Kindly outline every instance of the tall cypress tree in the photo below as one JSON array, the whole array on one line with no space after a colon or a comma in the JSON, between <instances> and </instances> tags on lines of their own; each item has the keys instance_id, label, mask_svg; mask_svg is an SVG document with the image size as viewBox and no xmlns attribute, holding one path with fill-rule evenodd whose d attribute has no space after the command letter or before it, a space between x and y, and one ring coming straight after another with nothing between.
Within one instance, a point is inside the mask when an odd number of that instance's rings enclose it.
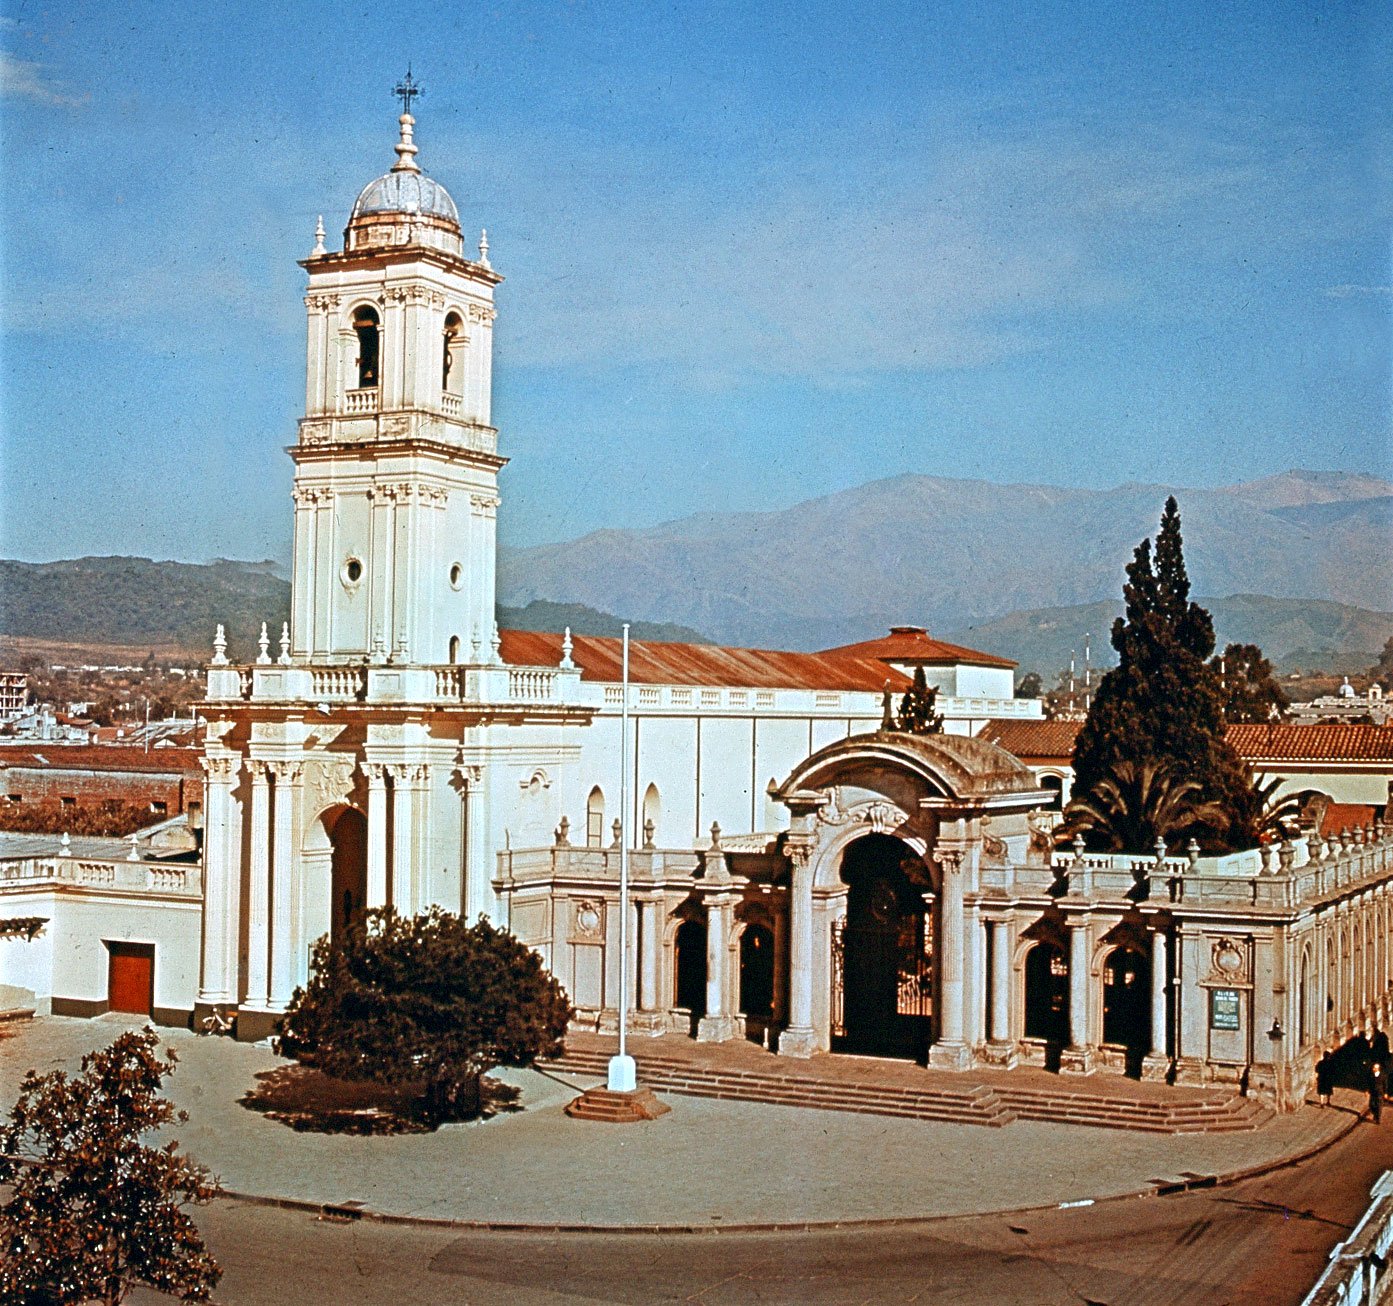
<instances>
[{"instance_id":1,"label":"tall cypress tree","mask_svg":"<svg viewBox=\"0 0 1393 1306\"><path fill-rule=\"evenodd\" d=\"M1190 821L1161 831L1173 842L1195 836L1207 851L1225 851L1256 844L1258 805L1245 765L1224 737L1223 695L1217 674L1205 663L1215 644L1212 618L1206 610L1189 599L1190 586L1184 563L1178 507L1173 497L1167 500L1156 541L1154 563L1150 539L1142 541L1126 569L1125 617L1116 619L1110 635L1120 663L1102 678L1087 719L1076 740L1074 793L1082 798L1097 798L1102 782L1116 778L1123 763L1156 763L1180 780L1197 782L1196 805L1207 809Z\"/></svg>"}]
</instances>

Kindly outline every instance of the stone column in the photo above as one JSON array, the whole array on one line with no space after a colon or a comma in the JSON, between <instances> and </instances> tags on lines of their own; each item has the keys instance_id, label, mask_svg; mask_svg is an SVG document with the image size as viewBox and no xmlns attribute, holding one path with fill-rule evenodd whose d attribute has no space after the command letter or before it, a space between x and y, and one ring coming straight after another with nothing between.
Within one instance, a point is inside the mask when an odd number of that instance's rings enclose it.
<instances>
[{"instance_id":1,"label":"stone column","mask_svg":"<svg viewBox=\"0 0 1393 1306\"><path fill-rule=\"evenodd\" d=\"M414 788L412 777L413 767L400 765L389 768L392 781L392 819L393 841L391 864L392 869L390 895L392 905L403 915L412 915L415 911L414 900L415 868L413 856Z\"/></svg>"},{"instance_id":2,"label":"stone column","mask_svg":"<svg viewBox=\"0 0 1393 1306\"><path fill-rule=\"evenodd\" d=\"M465 815L467 823L466 914L471 923L484 915L498 918L492 881L497 860L490 857L488 806L483 777L483 766L470 766L463 769L467 782Z\"/></svg>"},{"instance_id":3,"label":"stone column","mask_svg":"<svg viewBox=\"0 0 1393 1306\"><path fill-rule=\"evenodd\" d=\"M813 952L813 872L810 847L796 846L790 848L792 863L789 909L789 1023L779 1036L778 1054L803 1058L810 1057L818 1048L812 1022Z\"/></svg>"},{"instance_id":4,"label":"stone column","mask_svg":"<svg viewBox=\"0 0 1393 1306\"><path fill-rule=\"evenodd\" d=\"M990 977L990 1041L987 1048L987 1058L992 1064L1013 1067L1016 1063L1016 1054L1011 1025L1011 955L1012 947L1010 918L991 918L990 922L991 932Z\"/></svg>"},{"instance_id":5,"label":"stone column","mask_svg":"<svg viewBox=\"0 0 1393 1306\"><path fill-rule=\"evenodd\" d=\"M377 763L366 763L363 768L368 782L367 809L366 891L366 908L384 907L388 902L387 844L387 810L386 767Z\"/></svg>"},{"instance_id":6,"label":"stone column","mask_svg":"<svg viewBox=\"0 0 1393 1306\"><path fill-rule=\"evenodd\" d=\"M736 1007L736 997L731 972L731 945L737 896L727 891L707 896L707 1012L698 1023L697 1042L724 1042L740 1037L743 1031Z\"/></svg>"},{"instance_id":7,"label":"stone column","mask_svg":"<svg viewBox=\"0 0 1393 1306\"><path fill-rule=\"evenodd\" d=\"M955 850L943 850L936 856L942 868L941 892L939 896L939 931L936 937L938 974L936 988L938 1037L929 1050L929 1064L934 1067L962 1069L970 1063L971 1053L964 1040L964 974L965 970L963 852Z\"/></svg>"},{"instance_id":8,"label":"stone column","mask_svg":"<svg viewBox=\"0 0 1393 1306\"><path fill-rule=\"evenodd\" d=\"M270 764L275 780L273 813L274 823L271 886L271 938L268 1007L271 1011L284 1011L288 1007L294 986L294 963L301 946L299 922L297 861L295 843L298 830L303 786L303 764L296 762L279 762Z\"/></svg>"},{"instance_id":9,"label":"stone column","mask_svg":"<svg viewBox=\"0 0 1393 1306\"><path fill-rule=\"evenodd\" d=\"M640 962L638 981L638 1002L631 1028L656 1034L664 1031L666 1027L659 989L663 951L662 922L663 898L659 895L649 895L638 898L638 931Z\"/></svg>"},{"instance_id":10,"label":"stone column","mask_svg":"<svg viewBox=\"0 0 1393 1306\"><path fill-rule=\"evenodd\" d=\"M1087 917L1074 917L1069 920L1070 942L1069 980L1070 986L1069 1021L1070 1046L1062 1051L1061 1073L1086 1074L1093 1072L1095 1050L1090 1042L1090 999L1093 988L1090 975L1090 924Z\"/></svg>"},{"instance_id":11,"label":"stone column","mask_svg":"<svg viewBox=\"0 0 1393 1306\"><path fill-rule=\"evenodd\" d=\"M986 1007L988 1000L988 987L985 924L975 907L966 909L964 916L965 958L964 985L964 1040L970 1050L979 1047L986 1039Z\"/></svg>"},{"instance_id":12,"label":"stone column","mask_svg":"<svg viewBox=\"0 0 1393 1306\"><path fill-rule=\"evenodd\" d=\"M200 760L206 775L204 798L204 891L201 978L195 1013L200 1018L212 1008L236 1005L237 996L238 893L240 881L239 841L235 839L234 816L235 810L232 788L241 760L235 757L207 756Z\"/></svg>"},{"instance_id":13,"label":"stone column","mask_svg":"<svg viewBox=\"0 0 1393 1306\"><path fill-rule=\"evenodd\" d=\"M1151 1048L1142 1061L1141 1073L1144 1080L1163 1080L1170 1067L1166 1048L1167 1008L1166 1000L1168 955L1167 936L1158 922L1152 932L1151 979Z\"/></svg>"},{"instance_id":14,"label":"stone column","mask_svg":"<svg viewBox=\"0 0 1393 1306\"><path fill-rule=\"evenodd\" d=\"M249 764L251 781L250 856L249 861L247 986L243 1005L251 1009L265 1011L269 986L270 928L270 796L266 764L253 759ZM239 1020L239 1037L247 1033Z\"/></svg>"}]
</instances>

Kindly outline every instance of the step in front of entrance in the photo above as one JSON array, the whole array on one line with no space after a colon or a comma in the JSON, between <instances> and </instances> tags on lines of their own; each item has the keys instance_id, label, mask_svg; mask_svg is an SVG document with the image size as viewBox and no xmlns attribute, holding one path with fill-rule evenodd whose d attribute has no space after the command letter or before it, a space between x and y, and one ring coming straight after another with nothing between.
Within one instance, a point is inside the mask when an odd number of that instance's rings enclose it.
<instances>
[{"instance_id":1,"label":"step in front of entrance","mask_svg":"<svg viewBox=\"0 0 1393 1306\"><path fill-rule=\"evenodd\" d=\"M640 1077L647 1087L681 1095L999 1127L1018 1119L1165 1134L1252 1131L1273 1117L1271 1110L1250 1099L1215 1095L1169 1102L1097 1095L1076 1091L997 1087L966 1083L959 1087L912 1087L819 1079L805 1075L787 1075L701 1067L681 1058L637 1056ZM562 1058L547 1065L563 1073L605 1075L609 1055L593 1049L568 1049Z\"/></svg>"}]
</instances>

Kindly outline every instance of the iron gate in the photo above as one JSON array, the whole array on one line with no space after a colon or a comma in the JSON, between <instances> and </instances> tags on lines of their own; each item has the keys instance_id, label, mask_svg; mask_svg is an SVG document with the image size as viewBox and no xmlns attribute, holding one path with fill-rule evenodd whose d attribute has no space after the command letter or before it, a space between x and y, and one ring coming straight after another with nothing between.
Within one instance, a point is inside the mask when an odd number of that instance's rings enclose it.
<instances>
[{"instance_id":1,"label":"iron gate","mask_svg":"<svg viewBox=\"0 0 1393 1306\"><path fill-rule=\"evenodd\" d=\"M835 1037L883 1033L888 1042L897 1043L922 1031L933 1018L933 947L930 915L907 914L885 921L849 923L845 917L833 923L831 938L831 1033ZM848 1016L858 1023L867 1022L872 1028L848 1030ZM848 987L854 1009L848 1013ZM875 1025L886 1026L878 1032Z\"/></svg>"}]
</instances>

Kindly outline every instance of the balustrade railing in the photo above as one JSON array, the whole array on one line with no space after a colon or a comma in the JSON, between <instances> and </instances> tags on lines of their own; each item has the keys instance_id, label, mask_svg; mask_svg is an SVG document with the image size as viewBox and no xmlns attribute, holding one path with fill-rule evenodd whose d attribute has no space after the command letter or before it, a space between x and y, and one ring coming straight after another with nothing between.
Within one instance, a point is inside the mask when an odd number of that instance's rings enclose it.
<instances>
[{"instance_id":1,"label":"balustrade railing","mask_svg":"<svg viewBox=\"0 0 1393 1306\"><path fill-rule=\"evenodd\" d=\"M548 668L510 667L508 671L508 696L512 702L549 702L555 698L557 671Z\"/></svg>"},{"instance_id":2,"label":"balustrade railing","mask_svg":"<svg viewBox=\"0 0 1393 1306\"><path fill-rule=\"evenodd\" d=\"M364 415L377 413L379 404L379 390L375 387L349 390L344 393L344 412L350 415Z\"/></svg>"},{"instance_id":3,"label":"balustrade railing","mask_svg":"<svg viewBox=\"0 0 1393 1306\"><path fill-rule=\"evenodd\" d=\"M462 399L459 395L446 391L441 395L441 410L447 417L459 417L462 412Z\"/></svg>"},{"instance_id":4,"label":"balustrade railing","mask_svg":"<svg viewBox=\"0 0 1393 1306\"><path fill-rule=\"evenodd\" d=\"M366 694L366 669L361 667L312 668L311 675L312 691L316 698L328 701L362 699Z\"/></svg>"},{"instance_id":5,"label":"balustrade railing","mask_svg":"<svg viewBox=\"0 0 1393 1306\"><path fill-rule=\"evenodd\" d=\"M86 859L62 855L0 860L0 889L31 889L45 882L121 892L154 893L198 898L202 890L202 867L194 863L155 863L139 861Z\"/></svg>"}]
</instances>

